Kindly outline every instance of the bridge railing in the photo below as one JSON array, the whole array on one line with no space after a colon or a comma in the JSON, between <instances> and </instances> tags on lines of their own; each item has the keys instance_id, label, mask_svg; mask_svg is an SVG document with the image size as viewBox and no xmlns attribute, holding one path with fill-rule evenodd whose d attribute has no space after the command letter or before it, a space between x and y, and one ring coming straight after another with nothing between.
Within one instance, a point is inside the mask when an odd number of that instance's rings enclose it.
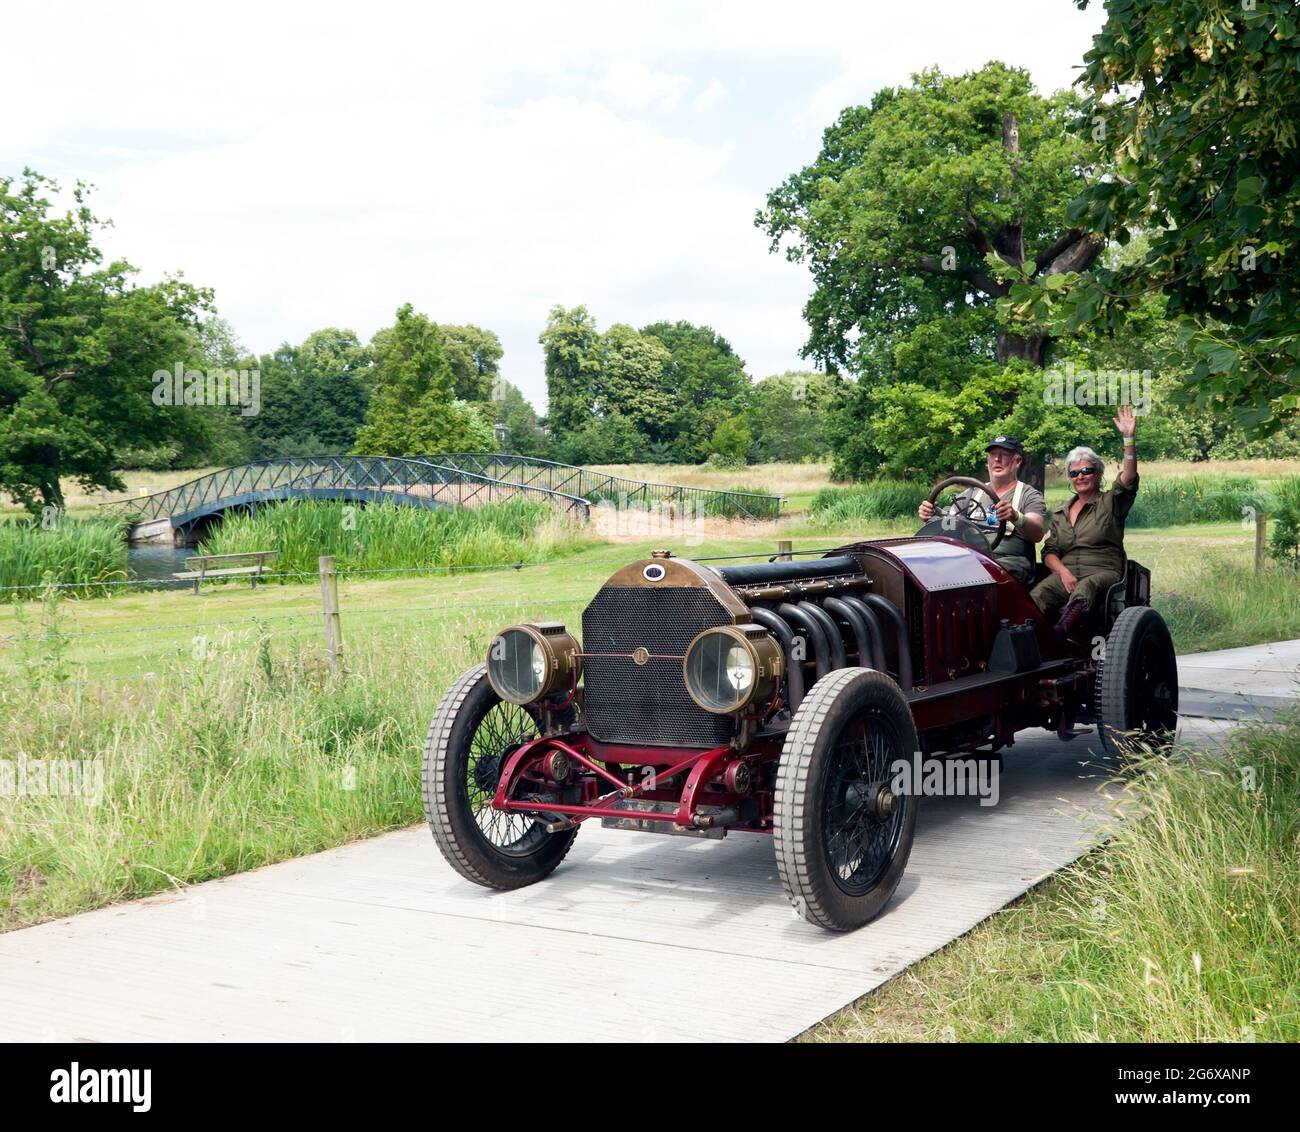
<instances>
[{"instance_id":1,"label":"bridge railing","mask_svg":"<svg viewBox=\"0 0 1300 1132\"><path fill-rule=\"evenodd\" d=\"M589 515L588 501L577 495L532 483L521 483L497 479L473 471L420 459L365 456L329 456L321 457L295 457L251 462L211 473L159 493L101 504L133 515L137 522L201 512L224 500L246 497L270 498L283 491L286 496L301 492L361 490L400 494L428 501L426 505L458 508L526 496L545 502L586 519Z\"/></svg>"},{"instance_id":2,"label":"bridge railing","mask_svg":"<svg viewBox=\"0 0 1300 1132\"><path fill-rule=\"evenodd\" d=\"M578 466L530 457L496 453L460 452L439 454L421 458L490 478L528 484L579 496L594 504L602 502L674 505L680 515L690 505L696 514L760 521L777 520L780 514L780 496L646 482L613 475Z\"/></svg>"}]
</instances>

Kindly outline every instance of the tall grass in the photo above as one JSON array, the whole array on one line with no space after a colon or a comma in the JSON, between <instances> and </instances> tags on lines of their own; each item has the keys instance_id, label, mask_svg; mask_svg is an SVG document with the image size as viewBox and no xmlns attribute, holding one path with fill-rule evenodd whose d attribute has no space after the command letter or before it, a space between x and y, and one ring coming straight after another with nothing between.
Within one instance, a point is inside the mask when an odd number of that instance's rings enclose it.
<instances>
[{"instance_id":1,"label":"tall grass","mask_svg":"<svg viewBox=\"0 0 1300 1132\"><path fill-rule=\"evenodd\" d=\"M730 518L742 516L748 508L758 508L764 504L764 500L774 498L773 494L764 488L741 484L727 486L716 490L744 495L763 497L759 499L737 499L730 495L711 495L705 497L701 511L707 517Z\"/></svg>"},{"instance_id":2,"label":"tall grass","mask_svg":"<svg viewBox=\"0 0 1300 1132\"><path fill-rule=\"evenodd\" d=\"M922 1040L999 1041L1103 1042L1300 1041L1300 974L1295 943L1300 931L1300 713L1276 727L1254 726L1233 733L1222 752L1182 751L1173 759L1152 759L1132 772L1123 807L1128 819L1113 825L1111 840L999 916L814 1031L813 1040Z\"/></svg>"},{"instance_id":3,"label":"tall grass","mask_svg":"<svg viewBox=\"0 0 1300 1132\"><path fill-rule=\"evenodd\" d=\"M36 597L34 591L21 587L39 587L47 578L55 583L80 584L125 579L127 570L127 548L124 523L119 519L99 516L77 520L60 514L56 523L47 530L40 522L25 518L0 522L0 599ZM103 593L104 587L85 586L83 596Z\"/></svg>"},{"instance_id":4,"label":"tall grass","mask_svg":"<svg viewBox=\"0 0 1300 1132\"><path fill-rule=\"evenodd\" d=\"M494 632L529 616L577 617L585 601L539 605L535 597L462 608L414 609L399 621L366 618L364 602L348 607L344 679L329 677L314 617L306 640L280 619L204 630L204 648L168 648L150 659L147 678L98 682L67 681L66 657L44 655L38 642L23 673L5 671L0 683L0 742L9 760L89 760L100 767L102 789L98 797L0 793L0 930L189 884L312 852L421 821L419 751L437 703L454 676L483 657Z\"/></svg>"},{"instance_id":5,"label":"tall grass","mask_svg":"<svg viewBox=\"0 0 1300 1132\"><path fill-rule=\"evenodd\" d=\"M471 567L547 561L581 549L592 537L578 521L560 517L548 504L520 498L461 510L432 510L382 503L361 508L336 501L293 500L262 507L254 514L232 514L201 543L204 554L225 554L264 550L278 551L274 573L316 573L320 555L333 555L340 572L446 566Z\"/></svg>"},{"instance_id":6,"label":"tall grass","mask_svg":"<svg viewBox=\"0 0 1300 1132\"><path fill-rule=\"evenodd\" d=\"M1207 651L1241 646L1259 642L1300 638L1300 582L1294 570L1286 566L1272 566L1255 576L1251 567L1213 554L1205 558L1188 585L1178 590L1161 587L1158 571L1153 573L1152 603L1168 624L1178 652Z\"/></svg>"},{"instance_id":7,"label":"tall grass","mask_svg":"<svg viewBox=\"0 0 1300 1132\"><path fill-rule=\"evenodd\" d=\"M830 487L821 489L813 498L810 509L813 522L820 526L838 526L855 522L887 521L914 515L921 500L927 497L929 490L925 485L900 480L880 479L861 485L840 488Z\"/></svg>"},{"instance_id":8,"label":"tall grass","mask_svg":"<svg viewBox=\"0 0 1300 1132\"><path fill-rule=\"evenodd\" d=\"M0 794L0 929L252 868L419 821L418 749L438 694L451 677L444 660L404 646L378 658L349 653L350 679L331 681L314 655L306 651L288 664L284 647L246 632L217 638L208 660L159 666L154 680L107 686L0 686L0 730L10 751L23 751L28 760L89 760L102 777L101 797Z\"/></svg>"},{"instance_id":9,"label":"tall grass","mask_svg":"<svg viewBox=\"0 0 1300 1132\"><path fill-rule=\"evenodd\" d=\"M1274 502L1273 495L1249 476L1189 476L1185 478L1142 482L1127 521L1129 527L1155 527L1191 523L1206 523L1238 520L1254 512L1269 512Z\"/></svg>"}]
</instances>

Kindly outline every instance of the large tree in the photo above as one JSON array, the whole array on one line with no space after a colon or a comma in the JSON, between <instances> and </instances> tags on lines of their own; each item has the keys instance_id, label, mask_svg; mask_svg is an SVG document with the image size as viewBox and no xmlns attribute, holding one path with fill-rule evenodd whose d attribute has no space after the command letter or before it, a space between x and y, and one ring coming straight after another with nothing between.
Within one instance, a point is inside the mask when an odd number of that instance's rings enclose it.
<instances>
[{"instance_id":1,"label":"large tree","mask_svg":"<svg viewBox=\"0 0 1300 1132\"><path fill-rule=\"evenodd\" d=\"M1297 137L1297 108L1300 104L1300 13L1292 0L1106 0L1106 22L1087 53L1082 83L1089 93L1080 126L1114 165L1114 175L1088 187L1071 211L1077 223L1094 226L1124 243L1138 229L1152 232L1146 255L1071 289L1055 307L1067 327L1098 321L1117 327L1153 288L1162 290L1195 360L1183 383L1184 398L1201 407L1226 406L1240 424L1262 433L1277 430L1300 409L1300 143Z\"/></svg>"},{"instance_id":2,"label":"large tree","mask_svg":"<svg viewBox=\"0 0 1300 1132\"><path fill-rule=\"evenodd\" d=\"M350 452L365 420L370 392L372 355L351 329L327 328L313 332L298 346L283 344L272 354L264 355L258 363L261 375L262 409L257 416L247 418L247 428L254 441L255 455L260 458Z\"/></svg>"},{"instance_id":3,"label":"large tree","mask_svg":"<svg viewBox=\"0 0 1300 1132\"><path fill-rule=\"evenodd\" d=\"M711 328L679 320L674 322L660 321L645 326L640 332L659 341L670 353L662 368L663 389L673 402L666 419L658 423L652 434L672 459L688 462L703 460L708 453L713 432L722 421L744 412L751 389L744 362L735 352L729 341Z\"/></svg>"},{"instance_id":4,"label":"large tree","mask_svg":"<svg viewBox=\"0 0 1300 1132\"><path fill-rule=\"evenodd\" d=\"M0 177L0 486L31 510L63 504L60 477L74 477L86 487L124 488L115 472L121 452L173 442L183 449L205 437L203 420L184 406L154 405L152 374L201 359L199 336L202 314L211 309L211 293L176 279L145 288L130 282L134 269L123 260L105 264L95 238L104 225L90 211L87 186L79 182L71 192L71 207L60 216L50 203L60 186L29 169L19 179Z\"/></svg>"},{"instance_id":5,"label":"large tree","mask_svg":"<svg viewBox=\"0 0 1300 1132\"><path fill-rule=\"evenodd\" d=\"M868 106L849 107L825 133L818 159L771 192L755 221L771 238L774 252L784 244L788 258L809 265L816 288L804 311L811 333L803 353L827 367L856 366L855 341L894 337L921 322L974 305L986 305L1009 294L1011 278L1043 278L1087 270L1104 245L1084 226L1066 220L1066 207L1082 186L1089 155L1085 142L1066 128L1078 113L1073 94L1038 95L1027 72L995 62L969 74L947 76L932 68L914 76L911 86L879 90ZM997 358L1043 365L1051 337L1040 328L1019 333L1003 326L996 335Z\"/></svg>"},{"instance_id":6,"label":"large tree","mask_svg":"<svg viewBox=\"0 0 1300 1132\"><path fill-rule=\"evenodd\" d=\"M753 458L755 462L786 461L797 462L826 456L830 448L827 426L829 414L843 394L843 380L831 375L807 371L791 371L765 378L754 385L748 418L753 434Z\"/></svg>"},{"instance_id":7,"label":"large tree","mask_svg":"<svg viewBox=\"0 0 1300 1132\"><path fill-rule=\"evenodd\" d=\"M538 340L544 348L544 362L548 396L547 423L553 435L558 437L581 428L592 416L600 365L600 336L596 322L584 305L569 309L557 304L550 312L547 323Z\"/></svg>"},{"instance_id":8,"label":"large tree","mask_svg":"<svg viewBox=\"0 0 1300 1132\"><path fill-rule=\"evenodd\" d=\"M442 342L444 355L451 370L455 397L466 402L485 403L492 399L494 383L498 380L503 348L498 336L494 332L469 324L463 325L439 324L438 328Z\"/></svg>"},{"instance_id":9,"label":"large tree","mask_svg":"<svg viewBox=\"0 0 1300 1132\"><path fill-rule=\"evenodd\" d=\"M598 374L593 405L594 414L601 418L617 415L631 422L639 433L654 440L667 436L669 417L675 407L675 398L665 386L665 370L671 359L671 353L657 338L644 334L625 324L615 324L601 337Z\"/></svg>"},{"instance_id":10,"label":"large tree","mask_svg":"<svg viewBox=\"0 0 1300 1132\"><path fill-rule=\"evenodd\" d=\"M367 378L372 361L369 353L352 330L327 328L312 333L298 348L296 360L300 376L301 407L298 425L299 435L303 440L313 439L321 445L321 451L332 453L350 450L365 420L369 397Z\"/></svg>"},{"instance_id":11,"label":"large tree","mask_svg":"<svg viewBox=\"0 0 1300 1132\"><path fill-rule=\"evenodd\" d=\"M407 303L398 310L395 325L376 334L373 344L375 392L370 402L365 423L357 436L356 451L363 454L407 456L430 455L442 452L491 449L493 442L491 429L482 415L467 403L454 398L454 377L444 354L439 328Z\"/></svg>"}]
</instances>

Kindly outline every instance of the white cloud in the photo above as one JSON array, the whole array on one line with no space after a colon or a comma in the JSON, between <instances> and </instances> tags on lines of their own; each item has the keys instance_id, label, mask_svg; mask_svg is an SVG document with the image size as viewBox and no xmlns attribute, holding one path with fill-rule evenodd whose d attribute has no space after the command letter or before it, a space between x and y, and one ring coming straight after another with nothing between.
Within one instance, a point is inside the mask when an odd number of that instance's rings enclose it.
<instances>
[{"instance_id":1,"label":"white cloud","mask_svg":"<svg viewBox=\"0 0 1300 1132\"><path fill-rule=\"evenodd\" d=\"M620 106L637 110L652 109L670 111L676 108L691 85L690 79L685 76L657 70L639 61L619 58L607 64L604 75L594 85L595 93L608 99Z\"/></svg>"},{"instance_id":2,"label":"white cloud","mask_svg":"<svg viewBox=\"0 0 1300 1132\"><path fill-rule=\"evenodd\" d=\"M751 220L767 189L815 155L819 133L840 109L930 63L963 70L995 57L1030 66L1042 87L1067 84L1101 15L1077 13L1067 0L1010 0L980 5L953 0L920 6L762 3L623 5L579 3L414 7L387 3L286 6L232 2L218 7L44 3L6 13L6 129L0 137L0 171L16 172L26 163L69 181L79 176L97 183L96 210L114 219L106 249L139 265L146 280L175 269L216 288L219 307L250 347L263 351L327 325L348 325L367 337L408 300L439 321L473 321L499 331L506 345L505 374L539 404L545 397L538 334L551 304L586 302L602 325L678 317L715 326L760 375L796 366L805 331L799 313L810 288L805 270L771 254Z\"/></svg>"},{"instance_id":3,"label":"white cloud","mask_svg":"<svg viewBox=\"0 0 1300 1132\"><path fill-rule=\"evenodd\" d=\"M711 80L707 87L698 93L692 101L692 108L697 112L706 112L718 106L726 97L727 92L725 84L716 78Z\"/></svg>"}]
</instances>

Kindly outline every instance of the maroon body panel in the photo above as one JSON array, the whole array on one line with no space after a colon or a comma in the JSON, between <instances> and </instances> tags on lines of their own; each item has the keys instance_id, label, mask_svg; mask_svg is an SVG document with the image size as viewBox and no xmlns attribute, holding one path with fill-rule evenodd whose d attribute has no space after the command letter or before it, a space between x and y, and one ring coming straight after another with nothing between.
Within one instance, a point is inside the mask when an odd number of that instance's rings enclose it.
<instances>
[{"instance_id":1,"label":"maroon body panel","mask_svg":"<svg viewBox=\"0 0 1300 1132\"><path fill-rule=\"evenodd\" d=\"M1076 720L1087 717L1097 666L1089 643L1060 636L1038 611L1024 586L992 557L952 537L911 537L858 542L828 553L857 556L864 571L858 584L892 603L903 617L911 650L913 690L905 692L924 749L942 751L988 745L994 751L1013 742L1016 730L1046 726L1067 735ZM503 761L492 805L498 810L549 815L552 821L579 823L590 818L627 819L699 832L713 828L720 810L728 816L728 828L771 833L776 768L784 738L784 724L767 719L780 702L775 694L772 703L746 720L747 737L722 746L715 740L664 742L652 734L635 743L598 741L583 726L523 743ZM1004 627L1032 624L1040 655L1039 664L1025 672L989 672L993 643ZM572 764L561 783L547 778L548 757L565 758ZM737 623L748 616L741 598L724 593L724 607ZM886 637L889 670L898 672L898 647ZM691 563L693 581L706 574ZM684 562L669 561L673 569L683 570Z\"/></svg>"}]
</instances>

